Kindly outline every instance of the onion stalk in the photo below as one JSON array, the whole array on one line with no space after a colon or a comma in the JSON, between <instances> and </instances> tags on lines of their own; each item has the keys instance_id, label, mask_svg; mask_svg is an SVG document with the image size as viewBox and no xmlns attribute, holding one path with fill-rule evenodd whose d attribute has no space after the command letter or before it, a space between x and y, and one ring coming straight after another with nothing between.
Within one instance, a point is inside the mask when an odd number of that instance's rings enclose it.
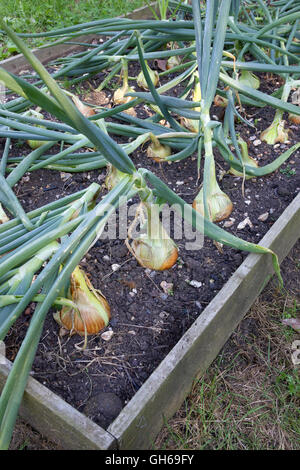
<instances>
[{"instance_id":1,"label":"onion stalk","mask_svg":"<svg viewBox=\"0 0 300 470\"><path fill-rule=\"evenodd\" d=\"M131 96L125 96L126 93L130 92L134 92L133 88L129 87L128 82L128 61L123 59L122 62L123 64L122 69L123 79L123 83L122 87L117 89L114 93L113 98L114 104L117 105L126 104L135 99Z\"/></svg>"},{"instance_id":2,"label":"onion stalk","mask_svg":"<svg viewBox=\"0 0 300 470\"><path fill-rule=\"evenodd\" d=\"M182 120L182 124L188 129L192 132L198 133L199 131L199 126L200 124L199 120L196 120L183 117ZM201 102L201 87L200 82L195 72L194 76L195 78L195 88L194 86L192 101L195 102ZM201 107L196 107L192 109L194 110L192 111L201 112Z\"/></svg>"}]
</instances>

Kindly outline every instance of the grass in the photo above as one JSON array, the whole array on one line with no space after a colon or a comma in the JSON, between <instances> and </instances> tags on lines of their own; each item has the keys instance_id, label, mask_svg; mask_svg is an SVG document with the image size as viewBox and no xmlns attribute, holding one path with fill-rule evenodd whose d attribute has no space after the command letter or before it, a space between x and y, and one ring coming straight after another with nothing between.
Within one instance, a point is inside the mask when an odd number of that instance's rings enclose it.
<instances>
[{"instance_id":1,"label":"grass","mask_svg":"<svg viewBox=\"0 0 300 470\"><path fill-rule=\"evenodd\" d=\"M72 0L46 0L43 2L36 0L0 0L0 15L4 17L8 25L12 27L16 32L33 33L59 28L107 17L115 17L128 12L145 5L144 0ZM8 40L4 36L0 34L0 60L7 58L17 52L15 46ZM31 47L38 47L46 41L39 39L29 40Z\"/></svg>"},{"instance_id":2,"label":"grass","mask_svg":"<svg viewBox=\"0 0 300 470\"><path fill-rule=\"evenodd\" d=\"M300 247L299 243L283 265L283 273L288 290L279 292L274 283L269 284L232 336L205 375L195 383L191 393L179 411L165 426L157 438L155 444L155 449L170 449L187 450L203 449L226 450L299 450L300 443L300 366L294 366L291 359L291 344L300 337L293 329L282 324L281 319L299 316L300 306L299 291L299 269Z\"/></svg>"}]
</instances>

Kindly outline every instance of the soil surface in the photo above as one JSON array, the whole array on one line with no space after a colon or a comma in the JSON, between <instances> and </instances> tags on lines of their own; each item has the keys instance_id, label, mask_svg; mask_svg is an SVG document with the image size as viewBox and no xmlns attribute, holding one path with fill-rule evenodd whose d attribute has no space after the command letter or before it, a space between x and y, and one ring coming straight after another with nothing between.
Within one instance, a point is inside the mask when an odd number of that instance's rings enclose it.
<instances>
[{"instance_id":1,"label":"soil surface","mask_svg":"<svg viewBox=\"0 0 300 470\"><path fill-rule=\"evenodd\" d=\"M78 336L60 335L60 328L53 318L51 310L48 314L32 370L32 376L76 408L105 428L110 424L180 338L223 286L248 254L224 246L220 251L211 240L205 239L203 248L196 251L186 250L186 239L175 240L179 249L178 261L172 269L164 272L151 271L140 266L129 252L123 240L100 239L81 261L82 268L88 273L92 284L104 294L111 307L111 321L105 331L111 331L110 339L106 341L101 334L89 337L86 349L82 351L83 339ZM248 241L258 243L300 190L300 163L298 150L281 168L271 175L245 181L245 198L242 194L242 179L225 173L219 184L233 202L233 212L228 220L218 224L230 232ZM28 211L89 186L92 182L103 183L106 173L106 169L63 176L58 171L40 170L27 174L14 189L22 205ZM180 162L169 164L157 164L146 156L147 144L130 155L137 168L147 167L179 194L188 203L192 203L199 190L197 179L197 159L196 155ZM266 107L262 109L245 108L247 116L255 120L256 128L247 127L243 124L238 125L241 135L249 143L249 155L257 159L260 166L267 164L299 140L300 127L290 125L290 143L270 146L262 142L256 146L259 135L271 122L274 116L273 108ZM28 307L12 329L6 340L8 358L13 360L26 333L34 308L33 304ZM216 162L219 175L229 169L216 151ZM29 147L25 144L19 147L13 146L12 155L29 154ZM248 217L250 222L242 229L237 226ZM265 81L262 86L274 89L274 85ZM213 109L211 115L218 115L220 109ZM107 193L104 187L99 197ZM141 109L137 112L142 116L145 110ZM112 91L106 91L107 97L111 96ZM91 86L98 85L95 78Z\"/></svg>"}]
</instances>

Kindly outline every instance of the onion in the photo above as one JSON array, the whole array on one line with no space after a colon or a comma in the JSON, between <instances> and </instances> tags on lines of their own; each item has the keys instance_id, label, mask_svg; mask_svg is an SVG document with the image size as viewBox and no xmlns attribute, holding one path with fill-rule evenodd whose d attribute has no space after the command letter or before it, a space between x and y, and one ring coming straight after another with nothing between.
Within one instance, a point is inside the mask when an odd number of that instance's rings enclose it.
<instances>
[{"instance_id":1,"label":"onion","mask_svg":"<svg viewBox=\"0 0 300 470\"><path fill-rule=\"evenodd\" d=\"M76 96L75 95L71 95L74 103L77 108L85 117L89 117L95 115L95 112L93 108L82 103L80 99Z\"/></svg>"},{"instance_id":2,"label":"onion","mask_svg":"<svg viewBox=\"0 0 300 470\"><path fill-rule=\"evenodd\" d=\"M181 62L178 56L171 56L167 61L166 67L168 71L169 70L179 65L180 65Z\"/></svg>"},{"instance_id":3,"label":"onion","mask_svg":"<svg viewBox=\"0 0 300 470\"><path fill-rule=\"evenodd\" d=\"M231 213L233 209L233 205L229 197L218 187L219 189L213 193L209 195L207 199L210 218L210 220L214 222L218 222L228 218ZM200 213L204 216L203 190L202 188L199 193L195 199L192 206L196 211Z\"/></svg>"},{"instance_id":4,"label":"onion","mask_svg":"<svg viewBox=\"0 0 300 470\"><path fill-rule=\"evenodd\" d=\"M147 150L147 156L157 162L160 162L166 159L167 157L171 155L171 149L169 146L161 144L155 135L151 133L150 135L151 143L148 147Z\"/></svg>"},{"instance_id":5,"label":"onion","mask_svg":"<svg viewBox=\"0 0 300 470\"><path fill-rule=\"evenodd\" d=\"M204 185L206 182L206 195L208 214L209 220L213 222L218 222L228 217L231 213L233 209L233 205L230 199L220 188L216 179L215 166L213 155L206 155L205 159L208 159L205 161L204 176ZM193 203L193 208L203 216L205 216L204 197L204 188L202 188L196 197Z\"/></svg>"},{"instance_id":6,"label":"onion","mask_svg":"<svg viewBox=\"0 0 300 470\"><path fill-rule=\"evenodd\" d=\"M284 143L289 140L288 139L288 133L289 131L284 128L285 123L286 122L282 119L277 118L275 113L275 117L271 125L262 132L260 136L260 139L266 142L271 145L275 145L273 144L280 142L280 143Z\"/></svg>"},{"instance_id":7,"label":"onion","mask_svg":"<svg viewBox=\"0 0 300 470\"><path fill-rule=\"evenodd\" d=\"M38 148L47 143L46 141L32 140L27 140L27 144L34 150ZM25 111L24 115L34 117L41 120L45 118L44 117L40 112L34 110L30 110L26 112ZM46 127L39 125L35 127L43 128L44 129Z\"/></svg>"},{"instance_id":8,"label":"onion","mask_svg":"<svg viewBox=\"0 0 300 470\"><path fill-rule=\"evenodd\" d=\"M289 113L288 116L289 121L290 121L295 124L298 125L300 124L300 116L292 113Z\"/></svg>"},{"instance_id":9,"label":"onion","mask_svg":"<svg viewBox=\"0 0 300 470\"><path fill-rule=\"evenodd\" d=\"M126 174L122 172L112 165L110 164L107 165L108 171L105 181L105 185L106 187L109 191L115 187L121 180Z\"/></svg>"},{"instance_id":10,"label":"onion","mask_svg":"<svg viewBox=\"0 0 300 470\"><path fill-rule=\"evenodd\" d=\"M54 319L64 328L74 333L75 332L82 336L96 334L108 325L110 317L110 307L106 300L99 290L94 289L87 276L81 268L77 265L71 276L69 293L69 297L76 306L76 309L68 306L63 307L61 311L54 314Z\"/></svg>"},{"instance_id":11,"label":"onion","mask_svg":"<svg viewBox=\"0 0 300 470\"><path fill-rule=\"evenodd\" d=\"M160 271L169 269L175 264L178 257L178 249L175 243L168 235L159 219L159 210L157 205L150 205L142 203L138 211L134 221L128 232L128 236L131 236L132 227L139 223L146 229L146 233L142 233L139 237L134 239L131 245L129 243L129 239L126 240L126 245L130 251L137 260L141 266L154 270L158 270Z\"/></svg>"},{"instance_id":12,"label":"onion","mask_svg":"<svg viewBox=\"0 0 300 470\"><path fill-rule=\"evenodd\" d=\"M134 92L134 89L128 86L128 64L126 60L123 60L122 70L123 76L123 83L122 87L118 89L114 92L113 99L115 105L127 104L128 103L134 99L134 97L130 96L125 97L124 95L129 92Z\"/></svg>"},{"instance_id":13,"label":"onion","mask_svg":"<svg viewBox=\"0 0 300 470\"><path fill-rule=\"evenodd\" d=\"M227 107L228 103L228 99L220 95L216 94L214 100L214 105L218 107Z\"/></svg>"},{"instance_id":14,"label":"onion","mask_svg":"<svg viewBox=\"0 0 300 470\"><path fill-rule=\"evenodd\" d=\"M158 72L151 69L148 64L147 61L145 61L147 69L149 73L151 80L155 87L157 85L159 81L159 76ZM137 79L137 85L141 88L147 90L149 89L148 86L147 82L144 76L143 71L142 71L138 74Z\"/></svg>"},{"instance_id":15,"label":"onion","mask_svg":"<svg viewBox=\"0 0 300 470\"><path fill-rule=\"evenodd\" d=\"M239 80L240 83L254 89L258 89L260 86L260 81L256 75L251 72L246 70L242 70Z\"/></svg>"}]
</instances>

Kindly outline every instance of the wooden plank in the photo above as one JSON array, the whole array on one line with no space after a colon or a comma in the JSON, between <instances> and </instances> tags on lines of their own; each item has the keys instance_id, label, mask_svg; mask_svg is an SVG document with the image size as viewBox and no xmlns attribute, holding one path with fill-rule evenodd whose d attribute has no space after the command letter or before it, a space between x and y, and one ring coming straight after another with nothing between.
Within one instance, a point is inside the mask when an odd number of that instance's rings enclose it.
<instances>
[{"instance_id":1,"label":"wooden plank","mask_svg":"<svg viewBox=\"0 0 300 470\"><path fill-rule=\"evenodd\" d=\"M41 48L37 48L32 51L40 61L45 64L63 55L71 54L69 53L79 51L86 49L84 46L67 44L64 44L54 45L49 44L49 46L45 45ZM21 53L12 57L11 57L0 62L0 66L12 73L16 74L20 72L20 70L29 68L28 62ZM136 20L141 19L150 19L154 17L148 5L135 10L125 15L120 16L120 18L124 17ZM98 39L100 35L92 34L90 35L83 35L75 38L72 40L81 43L91 43L94 39ZM155 2L151 5L155 7Z\"/></svg>"},{"instance_id":2,"label":"wooden plank","mask_svg":"<svg viewBox=\"0 0 300 470\"><path fill-rule=\"evenodd\" d=\"M113 436L104 430L71 406L36 380L30 377L25 392L19 414L25 421L29 423L44 436L59 444L64 448L70 450L107 450L116 448L116 442ZM5 357L0 355L0 390L2 389L12 365Z\"/></svg>"},{"instance_id":3,"label":"wooden plank","mask_svg":"<svg viewBox=\"0 0 300 470\"><path fill-rule=\"evenodd\" d=\"M178 409L190 391L194 380L202 374L215 358L225 343L253 303L273 273L271 256L250 254L208 306L157 368L107 430L118 439L119 449L146 449L150 447L166 419L170 418ZM300 193L272 227L261 241L262 245L270 248L277 253L281 263L299 237L300 215Z\"/></svg>"}]
</instances>

